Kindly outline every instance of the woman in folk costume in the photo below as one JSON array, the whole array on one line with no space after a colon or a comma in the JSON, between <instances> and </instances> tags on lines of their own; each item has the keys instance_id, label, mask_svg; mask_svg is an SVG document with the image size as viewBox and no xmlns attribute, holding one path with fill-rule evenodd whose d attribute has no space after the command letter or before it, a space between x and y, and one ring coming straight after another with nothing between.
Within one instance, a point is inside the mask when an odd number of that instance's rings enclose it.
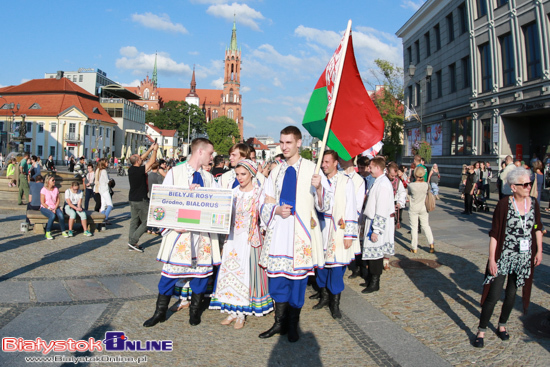
<instances>
[{"instance_id":1,"label":"woman in folk costume","mask_svg":"<svg viewBox=\"0 0 550 367\"><path fill-rule=\"evenodd\" d=\"M169 230L165 229L161 231L163 238L156 260L164 263L158 287L159 293L154 315L144 323L144 327L150 327L166 320L166 314L170 299L174 293L174 289L179 279L184 279L189 282L192 292L189 316L189 323L193 326L200 324L200 305L205 295L209 279L213 273L214 266L219 265L221 261L217 234L182 230ZM198 138L193 140L191 147L192 154L188 161L171 169L167 174L162 185L172 185L192 189L200 187L218 187L212 175L202 169L203 165L210 163L214 150L213 145L208 139Z\"/></svg>"},{"instance_id":2,"label":"woman in folk costume","mask_svg":"<svg viewBox=\"0 0 550 367\"><path fill-rule=\"evenodd\" d=\"M232 146L229 151L229 157L230 163L233 168L226 172L220 177L219 182L221 188L228 189L233 189L239 186L239 182L236 176L235 169L234 169L240 161L248 158L250 153L250 147L243 143L239 143Z\"/></svg>"},{"instance_id":3,"label":"woman in folk costume","mask_svg":"<svg viewBox=\"0 0 550 367\"><path fill-rule=\"evenodd\" d=\"M228 313L227 318L222 321L222 325L229 325L235 320L234 329L241 329L244 325L246 315L262 316L273 310L273 301L268 292L267 276L264 269L260 268L259 263L263 240L260 234L259 221L259 210L264 200L261 189L255 179L257 167L253 161L247 159L239 162L235 170L240 185L233 189L234 198L233 203L233 226L230 234L223 247L222 263L219 270L215 290L210 305L210 309L220 309L222 313Z\"/></svg>"},{"instance_id":4,"label":"woman in folk costume","mask_svg":"<svg viewBox=\"0 0 550 367\"><path fill-rule=\"evenodd\" d=\"M371 171L371 175L375 178L375 182L370 190L364 212L366 219L364 233L363 260L367 260L369 275L367 286L361 293L371 293L379 290L380 284L380 277L383 271L383 262L384 256L390 256L394 255L394 231L395 225L394 220L395 212L393 188L388 178L384 173L385 165L385 159L382 157L375 157L370 162L369 166Z\"/></svg>"}]
</instances>

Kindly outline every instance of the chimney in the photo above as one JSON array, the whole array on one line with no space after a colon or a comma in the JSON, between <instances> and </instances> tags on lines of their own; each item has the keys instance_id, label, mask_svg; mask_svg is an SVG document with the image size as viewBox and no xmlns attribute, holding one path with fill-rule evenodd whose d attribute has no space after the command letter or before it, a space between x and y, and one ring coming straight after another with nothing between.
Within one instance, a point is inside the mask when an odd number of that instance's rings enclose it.
<instances>
[{"instance_id":1,"label":"chimney","mask_svg":"<svg viewBox=\"0 0 550 367\"><path fill-rule=\"evenodd\" d=\"M64 72L62 71L57 71L56 79L59 80L63 78L64 74Z\"/></svg>"}]
</instances>

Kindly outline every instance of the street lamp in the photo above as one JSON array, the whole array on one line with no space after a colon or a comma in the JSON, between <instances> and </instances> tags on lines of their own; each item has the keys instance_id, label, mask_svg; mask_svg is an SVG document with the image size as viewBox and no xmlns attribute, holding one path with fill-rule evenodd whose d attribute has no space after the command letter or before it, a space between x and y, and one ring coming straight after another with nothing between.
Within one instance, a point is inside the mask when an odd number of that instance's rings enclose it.
<instances>
[{"instance_id":1,"label":"street lamp","mask_svg":"<svg viewBox=\"0 0 550 367\"><path fill-rule=\"evenodd\" d=\"M418 118L420 125L420 129L421 139L424 140L424 134L422 125L423 123L422 119L423 113L423 99L424 89L422 85L424 81L424 88L427 83L431 81L431 77L433 72L433 67L429 63L426 67L426 74L424 79L420 81L420 114ZM408 71L410 78L414 77L416 68L412 63L409 66Z\"/></svg>"},{"instance_id":2,"label":"street lamp","mask_svg":"<svg viewBox=\"0 0 550 367\"><path fill-rule=\"evenodd\" d=\"M95 143L95 155L97 159L99 157L98 150L99 134L99 128L101 121L97 119L92 119L92 120L91 124L94 129L96 133L95 136L96 136Z\"/></svg>"}]
</instances>

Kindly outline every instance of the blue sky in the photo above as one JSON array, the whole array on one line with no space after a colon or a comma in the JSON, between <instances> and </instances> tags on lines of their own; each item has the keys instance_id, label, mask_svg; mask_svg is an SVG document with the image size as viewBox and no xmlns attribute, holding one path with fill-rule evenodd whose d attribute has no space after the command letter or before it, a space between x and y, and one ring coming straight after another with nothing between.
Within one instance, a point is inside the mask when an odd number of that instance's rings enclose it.
<instances>
[{"instance_id":1,"label":"blue sky","mask_svg":"<svg viewBox=\"0 0 550 367\"><path fill-rule=\"evenodd\" d=\"M233 18L236 13L238 46L242 48L241 93L243 97L243 112L245 123L245 137L268 134L277 139L279 131L288 124L300 125L313 87L337 46L350 18L353 22L354 45L358 66L365 81L377 84L370 71L373 59L382 58L402 66L402 44L394 34L419 8L424 0L302 1L272 0L235 2L222 0L120 1L22 1L10 3L2 17L4 54L0 61L0 86L16 85L31 79L44 77L44 73L60 70L73 71L79 68L98 68L106 72L110 78L124 85L135 85L153 71L154 53L158 52L158 81L160 87L189 87L192 69L196 65L197 88L221 88L224 52L230 41Z\"/></svg>"}]
</instances>

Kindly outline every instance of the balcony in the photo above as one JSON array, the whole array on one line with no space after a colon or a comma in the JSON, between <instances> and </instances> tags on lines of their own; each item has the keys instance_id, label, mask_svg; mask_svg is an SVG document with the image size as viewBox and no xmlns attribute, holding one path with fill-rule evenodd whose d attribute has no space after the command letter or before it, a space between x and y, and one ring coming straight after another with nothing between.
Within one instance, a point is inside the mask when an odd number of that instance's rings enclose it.
<instances>
[{"instance_id":1,"label":"balcony","mask_svg":"<svg viewBox=\"0 0 550 367\"><path fill-rule=\"evenodd\" d=\"M80 135L81 134L75 133L70 132L65 134L65 141L68 142L79 143L81 142Z\"/></svg>"}]
</instances>

